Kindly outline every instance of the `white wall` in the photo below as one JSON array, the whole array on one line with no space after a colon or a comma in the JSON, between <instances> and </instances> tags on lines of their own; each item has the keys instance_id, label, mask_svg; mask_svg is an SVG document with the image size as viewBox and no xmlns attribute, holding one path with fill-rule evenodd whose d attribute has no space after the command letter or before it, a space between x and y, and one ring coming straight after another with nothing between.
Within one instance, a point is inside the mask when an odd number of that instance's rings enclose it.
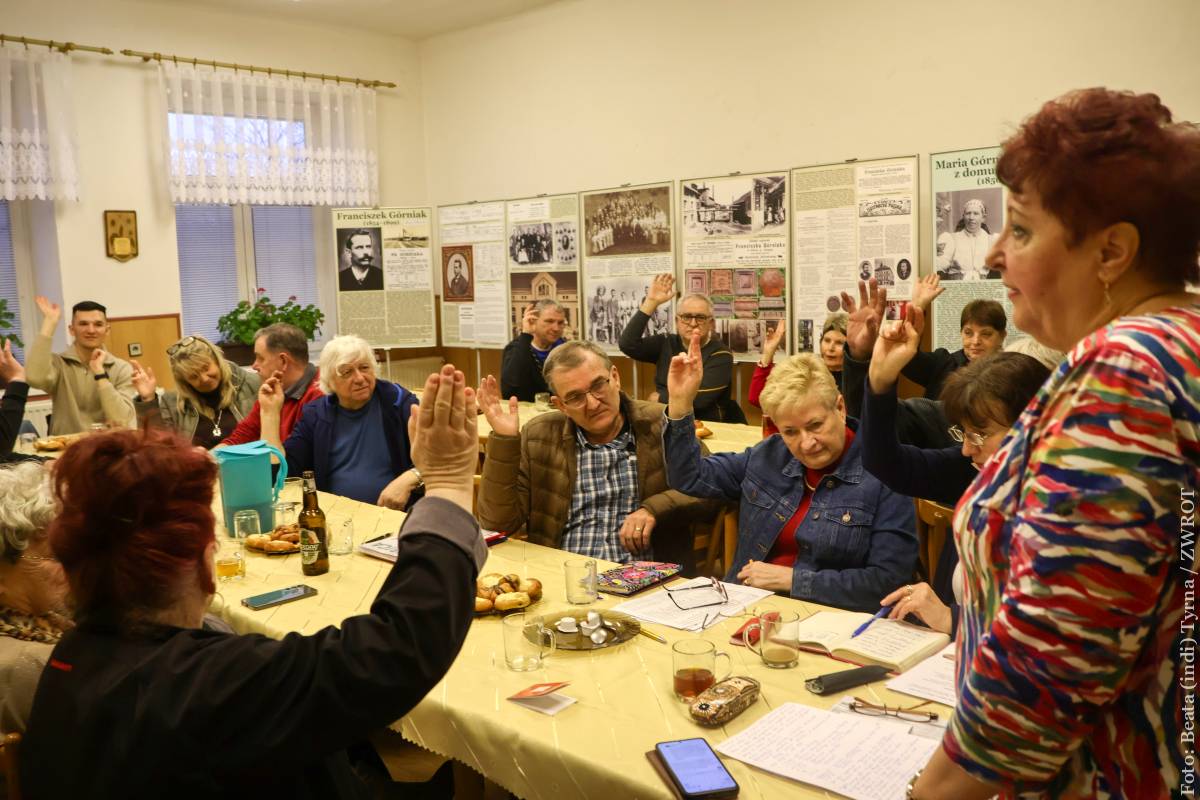
<instances>
[{"instance_id":1,"label":"white wall","mask_svg":"<svg viewBox=\"0 0 1200 800\"><path fill-rule=\"evenodd\" d=\"M80 141L81 201L55 203L56 240L61 286L45 285L45 270L38 266L38 288L70 303L86 298L105 303L113 317L179 312L180 298L174 213L154 165L157 147L154 136L157 83L155 68L136 59L75 52L73 56L76 123ZM423 201L425 194L424 134L420 106L420 73L417 47L408 41L363 30L332 30L315 25L293 24L180 4L168 5L109 0L0 0L0 28L4 33L124 49L169 53L242 63L393 81L398 88L378 91L381 205ZM123 263L105 257L102 212L106 209L132 209L138 212L140 257ZM41 262L49 247L34 240L35 260Z\"/></svg>"},{"instance_id":2,"label":"white wall","mask_svg":"<svg viewBox=\"0 0 1200 800\"><path fill-rule=\"evenodd\" d=\"M783 168L834 161L920 153L921 157L923 227L928 229L928 152L996 145L1011 127L1045 100L1072 88L1099 85L1157 92L1179 117L1200 120L1200 55L1194 36L1200 29L1200 4L1192 0L1148 0L1137 7L1123 0L1012 0L990 4L913 0L901 3L870 0L763 0L735 3L718 0L567 0L518 17L425 40L420 43L430 200L439 203L592 189L631 183Z\"/></svg>"}]
</instances>

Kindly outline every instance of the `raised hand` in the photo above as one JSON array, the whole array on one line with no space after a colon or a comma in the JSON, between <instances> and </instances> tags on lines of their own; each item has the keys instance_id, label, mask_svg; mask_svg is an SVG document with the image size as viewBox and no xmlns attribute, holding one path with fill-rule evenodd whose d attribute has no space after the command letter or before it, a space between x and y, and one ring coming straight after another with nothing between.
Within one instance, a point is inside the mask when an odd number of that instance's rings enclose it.
<instances>
[{"instance_id":1,"label":"raised hand","mask_svg":"<svg viewBox=\"0 0 1200 800\"><path fill-rule=\"evenodd\" d=\"M921 278L913 285L912 302L921 307L923 311L928 312L932 305L933 301L945 291L945 287L940 287L940 277L934 272Z\"/></svg>"},{"instance_id":2,"label":"raised hand","mask_svg":"<svg viewBox=\"0 0 1200 800\"><path fill-rule=\"evenodd\" d=\"M703 376L703 366L699 341L699 333L693 333L687 352L675 355L670 362L667 381L668 393L668 413L671 418L678 419L692 412L694 399L702 382Z\"/></svg>"},{"instance_id":3,"label":"raised hand","mask_svg":"<svg viewBox=\"0 0 1200 800\"><path fill-rule=\"evenodd\" d=\"M282 372L276 371L270 377L263 381L258 393L258 399L261 414L279 415L284 401L284 391L282 385Z\"/></svg>"},{"instance_id":4,"label":"raised hand","mask_svg":"<svg viewBox=\"0 0 1200 800\"><path fill-rule=\"evenodd\" d=\"M860 360L865 360L870 356L882 322L885 317L887 293L886 288L879 288L875 278L871 278L868 282L858 281L859 297L858 305L845 291L841 293L842 306L849 314L847 326L847 341L851 357Z\"/></svg>"},{"instance_id":5,"label":"raised hand","mask_svg":"<svg viewBox=\"0 0 1200 800\"><path fill-rule=\"evenodd\" d=\"M409 433L412 444L412 460L424 480L427 496L438 496L456 503L468 513L472 513L473 477L478 464L478 442L476 392L465 385L465 376L450 363L427 378L421 403L409 418Z\"/></svg>"},{"instance_id":6,"label":"raised hand","mask_svg":"<svg viewBox=\"0 0 1200 800\"><path fill-rule=\"evenodd\" d=\"M0 351L0 383L7 385L13 382L26 382L26 374L23 366L11 352L11 341L5 340Z\"/></svg>"},{"instance_id":7,"label":"raised hand","mask_svg":"<svg viewBox=\"0 0 1200 800\"><path fill-rule=\"evenodd\" d=\"M48 298L39 295L35 297L35 302L39 310L45 319L49 320L51 319L56 323L61 317L61 308L58 304L51 302Z\"/></svg>"},{"instance_id":8,"label":"raised hand","mask_svg":"<svg viewBox=\"0 0 1200 800\"><path fill-rule=\"evenodd\" d=\"M654 309L668 302L674 297L675 279L670 273L663 273L655 276L648 290L645 302L654 304Z\"/></svg>"},{"instance_id":9,"label":"raised hand","mask_svg":"<svg viewBox=\"0 0 1200 800\"><path fill-rule=\"evenodd\" d=\"M104 362L108 355L102 348L97 347L92 353L89 362L89 368L93 375L100 375L104 373Z\"/></svg>"},{"instance_id":10,"label":"raised hand","mask_svg":"<svg viewBox=\"0 0 1200 800\"><path fill-rule=\"evenodd\" d=\"M772 361L777 350L784 340L786 332L786 321L780 320L773 331L768 334L763 344L761 362L768 363Z\"/></svg>"},{"instance_id":11,"label":"raised hand","mask_svg":"<svg viewBox=\"0 0 1200 800\"><path fill-rule=\"evenodd\" d=\"M522 333L533 334L535 331L535 326L539 316L535 308L535 304L531 304L523 311L522 324Z\"/></svg>"},{"instance_id":12,"label":"raised hand","mask_svg":"<svg viewBox=\"0 0 1200 800\"><path fill-rule=\"evenodd\" d=\"M517 436L519 431L518 401L515 396L509 398L506 405L502 397L499 384L493 375L488 375L481 383L477 396L477 401L494 433L509 436Z\"/></svg>"},{"instance_id":13,"label":"raised hand","mask_svg":"<svg viewBox=\"0 0 1200 800\"><path fill-rule=\"evenodd\" d=\"M900 372L912 359L918 350L920 337L924 327L924 313L918 305L911 303L907 307L905 319L902 324L888 326L881 333L875 343L868 374L871 390L876 394L882 394L892 390L898 379Z\"/></svg>"},{"instance_id":14,"label":"raised hand","mask_svg":"<svg viewBox=\"0 0 1200 800\"><path fill-rule=\"evenodd\" d=\"M133 370L132 383L142 401L148 402L156 398L157 382L151 367L142 367L138 361L134 360L130 362Z\"/></svg>"}]
</instances>

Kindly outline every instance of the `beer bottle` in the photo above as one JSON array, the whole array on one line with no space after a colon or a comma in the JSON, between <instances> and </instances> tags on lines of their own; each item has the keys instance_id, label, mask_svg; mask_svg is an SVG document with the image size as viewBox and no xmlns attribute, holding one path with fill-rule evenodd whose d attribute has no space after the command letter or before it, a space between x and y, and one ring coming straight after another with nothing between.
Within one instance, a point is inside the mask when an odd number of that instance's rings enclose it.
<instances>
[{"instance_id":1,"label":"beer bottle","mask_svg":"<svg viewBox=\"0 0 1200 800\"><path fill-rule=\"evenodd\" d=\"M315 576L329 572L329 557L327 547L327 531L325 514L320 509L313 471L307 470L302 473L303 483L303 508L298 517L300 532L300 548L302 571L305 576Z\"/></svg>"}]
</instances>

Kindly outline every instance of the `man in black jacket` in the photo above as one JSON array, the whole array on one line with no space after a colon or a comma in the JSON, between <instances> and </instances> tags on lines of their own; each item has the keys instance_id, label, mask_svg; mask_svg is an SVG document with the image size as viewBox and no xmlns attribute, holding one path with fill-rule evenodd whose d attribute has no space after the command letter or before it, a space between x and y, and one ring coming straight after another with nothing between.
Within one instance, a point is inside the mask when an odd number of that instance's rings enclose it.
<instances>
[{"instance_id":1,"label":"man in black jacket","mask_svg":"<svg viewBox=\"0 0 1200 800\"><path fill-rule=\"evenodd\" d=\"M566 320L563 309L557 301L548 299L538 301L525 309L522 322L522 333L504 348L501 371L501 393L506 398L516 396L520 401L533 402L536 394L550 391L542 373L543 366L551 350L564 342L563 333Z\"/></svg>"}]
</instances>

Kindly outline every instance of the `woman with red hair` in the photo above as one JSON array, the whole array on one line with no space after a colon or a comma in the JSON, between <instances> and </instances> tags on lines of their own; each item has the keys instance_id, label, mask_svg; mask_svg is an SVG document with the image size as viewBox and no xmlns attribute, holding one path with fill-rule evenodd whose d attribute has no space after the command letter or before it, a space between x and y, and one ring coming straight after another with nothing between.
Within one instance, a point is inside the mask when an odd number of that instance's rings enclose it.
<instances>
[{"instance_id":1,"label":"woman with red hair","mask_svg":"<svg viewBox=\"0 0 1200 800\"><path fill-rule=\"evenodd\" d=\"M364 797L366 788L350 769L345 748L408 712L442 676L456 656L473 617L474 579L487 554L470 509L477 444L475 399L460 373L448 365L426 382L424 403L410 421L414 453L428 491L404 522L398 558L368 613L308 636L290 634L281 640L201 630L201 621L213 592L214 519L212 505L216 466L207 454L169 432L125 431L86 438L69 449L55 466L54 487L63 509L49 531L50 545L63 567L77 606L77 626L60 639L39 682L22 754L21 782L27 796L154 798L177 796Z\"/></svg>"},{"instance_id":2,"label":"woman with red hair","mask_svg":"<svg viewBox=\"0 0 1200 800\"><path fill-rule=\"evenodd\" d=\"M1200 565L1180 530L1194 530L1195 495L1200 477L1200 298L1184 288L1200 279L1200 127L1175 122L1157 97L1089 88L1047 103L1005 143L996 174L1010 192L1004 229L987 258L1009 291L1015 324L1044 345L1071 352L1017 420L957 506L953 526L964 574L957 663L959 695L956 711L940 749L908 786L911 798L987 798L993 795L1166 798L1191 774L1191 689L1195 644L1185 611Z\"/></svg>"}]
</instances>

